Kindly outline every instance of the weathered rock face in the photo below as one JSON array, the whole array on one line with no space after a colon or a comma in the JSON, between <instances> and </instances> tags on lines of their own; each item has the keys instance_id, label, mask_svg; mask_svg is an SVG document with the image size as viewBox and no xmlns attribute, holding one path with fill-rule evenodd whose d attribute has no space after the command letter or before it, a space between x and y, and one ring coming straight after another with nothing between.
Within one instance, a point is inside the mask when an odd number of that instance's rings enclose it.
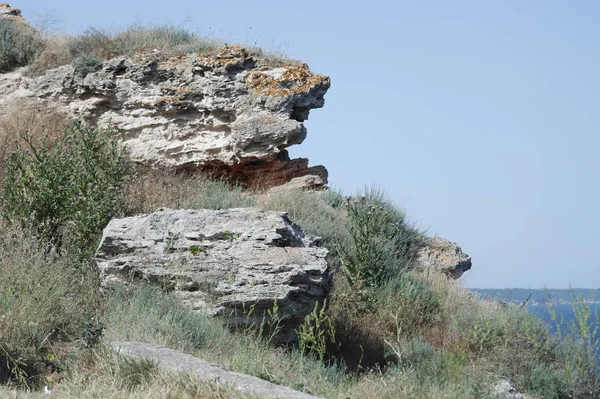
<instances>
[{"instance_id":1,"label":"weathered rock face","mask_svg":"<svg viewBox=\"0 0 600 399\"><path fill-rule=\"evenodd\" d=\"M440 237L431 237L428 241L425 247L420 250L418 257L418 261L426 268L440 272L452 278L457 279L461 277L464 272L469 271L472 265L470 256L462 252L462 250L457 244Z\"/></svg>"},{"instance_id":2,"label":"weathered rock face","mask_svg":"<svg viewBox=\"0 0 600 399\"><path fill-rule=\"evenodd\" d=\"M151 214L112 220L105 229L95 260L99 268L103 285L119 282L145 281L176 292L184 302L194 309L202 309L223 318L228 324L238 326L256 323L260 325L267 311L278 305L282 330L278 337L279 342L292 342L295 338L295 329L314 308L316 302L325 298L329 284L328 267L326 260L327 250L320 246L320 239L305 234L283 214L277 212L238 208L219 211L207 210L162 210Z\"/></svg>"},{"instance_id":3,"label":"weathered rock face","mask_svg":"<svg viewBox=\"0 0 600 399\"><path fill-rule=\"evenodd\" d=\"M285 148L302 142L306 136L305 122L311 109L322 107L330 82L328 77L313 74L306 65L273 68L262 66L240 46L225 46L216 56L205 56L195 53L164 60L158 51L139 53L132 57L120 57L104 62L101 69L84 77L79 75L70 64L56 68L37 78L28 78L17 72L0 78L0 104L15 98L28 97L42 100L57 107L72 117L85 119L93 124L107 124L111 122L116 125L133 161L147 165L189 170L203 170L230 177L247 184L261 183L272 186L285 183L296 177L312 174L327 180L327 172L324 167L309 168L307 159L290 159Z\"/></svg>"},{"instance_id":4,"label":"weathered rock face","mask_svg":"<svg viewBox=\"0 0 600 399\"><path fill-rule=\"evenodd\" d=\"M13 21L26 23L28 24L26 20L22 17L20 9L12 7L6 3L0 3L0 21L5 20L9 20Z\"/></svg>"}]
</instances>

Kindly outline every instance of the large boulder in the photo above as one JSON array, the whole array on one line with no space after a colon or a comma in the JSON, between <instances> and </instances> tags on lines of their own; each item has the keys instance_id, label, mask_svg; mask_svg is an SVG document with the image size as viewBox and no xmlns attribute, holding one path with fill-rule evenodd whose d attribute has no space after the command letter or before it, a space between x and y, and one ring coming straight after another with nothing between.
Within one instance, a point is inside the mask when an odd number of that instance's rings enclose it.
<instances>
[{"instance_id":1,"label":"large boulder","mask_svg":"<svg viewBox=\"0 0 600 399\"><path fill-rule=\"evenodd\" d=\"M98 70L83 76L71 64L47 71L42 77L30 78L21 73L3 77L0 81L0 112L3 103L18 98L28 97L53 105L71 117L85 120L94 125L114 124L133 161L144 165L189 171L206 171L231 178L248 185L276 186L303 175L319 175L326 183L327 171L322 167L309 168L307 158L290 159L286 147L303 142L306 136L304 124L310 110L324 106L324 96L331 84L328 77L312 73L305 64L275 67L254 58L243 47L226 45L214 57L193 53L167 59L158 50L142 52L105 61Z\"/></svg>"},{"instance_id":2,"label":"large boulder","mask_svg":"<svg viewBox=\"0 0 600 399\"><path fill-rule=\"evenodd\" d=\"M281 330L275 341L292 343L296 338L294 331L314 308L315 304L325 298L329 283L329 273L326 257L328 251L321 246L321 239L306 234L288 218L285 213L238 208L225 210L160 210L151 214L112 220L104 230L102 239L95 257L103 285L143 281L177 293L185 303L194 309L206 311L225 320L227 324L234 326L259 325L264 321L269 322L269 312L277 308Z\"/></svg>"},{"instance_id":3,"label":"large boulder","mask_svg":"<svg viewBox=\"0 0 600 399\"><path fill-rule=\"evenodd\" d=\"M426 269L442 273L449 277L456 279L460 278L463 273L471 269L472 264L471 257L463 252L460 246L446 239L439 237L430 237L427 241L425 245L420 251L418 255L418 262Z\"/></svg>"}]
</instances>

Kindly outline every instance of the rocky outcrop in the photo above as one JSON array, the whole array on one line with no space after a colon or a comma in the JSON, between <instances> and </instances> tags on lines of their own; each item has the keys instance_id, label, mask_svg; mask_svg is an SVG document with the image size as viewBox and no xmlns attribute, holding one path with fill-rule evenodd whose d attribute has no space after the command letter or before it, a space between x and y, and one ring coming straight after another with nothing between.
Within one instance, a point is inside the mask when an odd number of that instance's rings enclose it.
<instances>
[{"instance_id":1,"label":"rocky outcrop","mask_svg":"<svg viewBox=\"0 0 600 399\"><path fill-rule=\"evenodd\" d=\"M462 252L462 250L457 244L440 237L432 237L427 240L426 245L420 251L418 255L418 261L424 268L442 273L452 278L457 279L461 277L464 272L470 270L472 263L470 256Z\"/></svg>"},{"instance_id":2,"label":"rocky outcrop","mask_svg":"<svg viewBox=\"0 0 600 399\"><path fill-rule=\"evenodd\" d=\"M29 78L20 73L13 73L0 79L0 105L16 98L33 98L55 106L71 117L84 119L93 124L114 124L133 161L146 165L182 170L198 170L229 177L248 185L276 186L303 175L317 175L326 182L327 172L324 167L309 168L307 159L290 159L286 147L303 142L306 136L304 124L310 110L324 106L324 96L330 85L329 77L313 74L307 66L270 67L263 65L239 46L225 46L217 55L209 56L193 53L167 59L157 50L138 53L131 57L119 57L104 62L98 70L83 76L71 64L56 68L37 78Z\"/></svg>"},{"instance_id":3,"label":"rocky outcrop","mask_svg":"<svg viewBox=\"0 0 600 399\"><path fill-rule=\"evenodd\" d=\"M320 246L320 239L306 234L283 213L240 208L219 211L209 210L162 210L151 214L112 220L105 229L95 259L104 285L120 282L144 281L177 293L185 303L194 309L207 311L224 319L231 326L260 325L268 312L277 307L281 330L275 341L292 343L296 338L295 330L314 308L316 302L325 299L329 283L328 266L326 260L327 250Z\"/></svg>"},{"instance_id":4,"label":"rocky outcrop","mask_svg":"<svg viewBox=\"0 0 600 399\"><path fill-rule=\"evenodd\" d=\"M28 22L22 17L20 9L12 7L6 3L0 3L0 21L7 20L28 24Z\"/></svg>"},{"instance_id":5,"label":"rocky outcrop","mask_svg":"<svg viewBox=\"0 0 600 399\"><path fill-rule=\"evenodd\" d=\"M231 387L243 393L262 398L303 399L318 399L318 397L297 391L291 388L274 384L256 377L236 372L225 370L217 366L203 361L190 355L178 352L163 346L151 344L134 342L115 342L110 345L115 352L126 357L145 359L156 362L159 367L171 372L190 373L196 376L198 381L214 383Z\"/></svg>"},{"instance_id":6,"label":"rocky outcrop","mask_svg":"<svg viewBox=\"0 0 600 399\"><path fill-rule=\"evenodd\" d=\"M275 194L287 191L294 190L323 190L327 189L326 181L321 176L317 175L305 175L307 176L298 177L291 180L287 183L272 188L268 190L267 194Z\"/></svg>"}]
</instances>

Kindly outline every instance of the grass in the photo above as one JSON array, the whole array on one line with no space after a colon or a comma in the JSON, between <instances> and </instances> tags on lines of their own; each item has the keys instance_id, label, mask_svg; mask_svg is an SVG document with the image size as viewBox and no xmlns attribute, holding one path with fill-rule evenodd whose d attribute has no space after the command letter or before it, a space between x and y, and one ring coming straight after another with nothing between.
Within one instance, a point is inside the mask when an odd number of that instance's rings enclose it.
<instances>
[{"instance_id":1,"label":"grass","mask_svg":"<svg viewBox=\"0 0 600 399\"><path fill-rule=\"evenodd\" d=\"M133 25L121 31L112 33L92 28L77 36L54 36L43 38L35 37L34 51L29 49L28 56L20 61L19 65L29 65L28 74L35 76L40 76L48 70L64 65L72 64L79 75L83 76L98 69L103 60L107 60L119 56L132 56L139 52L156 52L162 60L190 53L197 53L204 56L214 56L224 47L225 43L219 40L203 37L195 33L182 28L168 25L159 25L151 26ZM263 64L274 67L291 65L296 66L303 65L299 61L291 59L278 52L269 52L256 48L248 48L248 52ZM22 42L26 43L25 37Z\"/></svg>"}]
</instances>

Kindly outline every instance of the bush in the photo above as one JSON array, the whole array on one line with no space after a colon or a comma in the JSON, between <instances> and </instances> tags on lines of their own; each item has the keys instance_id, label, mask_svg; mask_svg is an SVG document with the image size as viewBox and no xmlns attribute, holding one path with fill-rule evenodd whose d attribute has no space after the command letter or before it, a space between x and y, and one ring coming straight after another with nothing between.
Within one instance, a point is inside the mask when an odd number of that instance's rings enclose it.
<instances>
[{"instance_id":1,"label":"bush","mask_svg":"<svg viewBox=\"0 0 600 399\"><path fill-rule=\"evenodd\" d=\"M32 28L26 24L9 20L0 20L0 71L8 71L20 66L24 66L31 62L42 49L44 45L44 42L38 33Z\"/></svg>"},{"instance_id":2,"label":"bush","mask_svg":"<svg viewBox=\"0 0 600 399\"><path fill-rule=\"evenodd\" d=\"M31 147L24 150L19 149L11 153L6 160L6 176L2 194L2 214L7 220L25 225L31 225L41 237L60 247L63 238L67 237L73 246L82 250L82 254L93 251L100 233L110 219L116 208L119 201L119 191L130 171L130 167L125 157L123 149L113 138L115 130L111 128L105 129L94 129L82 123L72 123L53 147L49 147L45 141L37 145L31 136L23 136L23 140Z\"/></svg>"},{"instance_id":3,"label":"bush","mask_svg":"<svg viewBox=\"0 0 600 399\"><path fill-rule=\"evenodd\" d=\"M364 196L348 199L346 206L348 217L348 225L350 240L349 244L341 243L339 250L341 255L343 270L350 284L359 290L366 290L382 287L386 282L415 267L417 253L424 243L424 237L418 230L408 224L404 214L387 201L380 190L374 188L366 191Z\"/></svg>"},{"instance_id":4,"label":"bush","mask_svg":"<svg viewBox=\"0 0 600 399\"><path fill-rule=\"evenodd\" d=\"M103 63L103 59L93 54L84 53L73 60L71 63L74 68L74 73L84 78L88 74L96 71L101 68Z\"/></svg>"}]
</instances>

